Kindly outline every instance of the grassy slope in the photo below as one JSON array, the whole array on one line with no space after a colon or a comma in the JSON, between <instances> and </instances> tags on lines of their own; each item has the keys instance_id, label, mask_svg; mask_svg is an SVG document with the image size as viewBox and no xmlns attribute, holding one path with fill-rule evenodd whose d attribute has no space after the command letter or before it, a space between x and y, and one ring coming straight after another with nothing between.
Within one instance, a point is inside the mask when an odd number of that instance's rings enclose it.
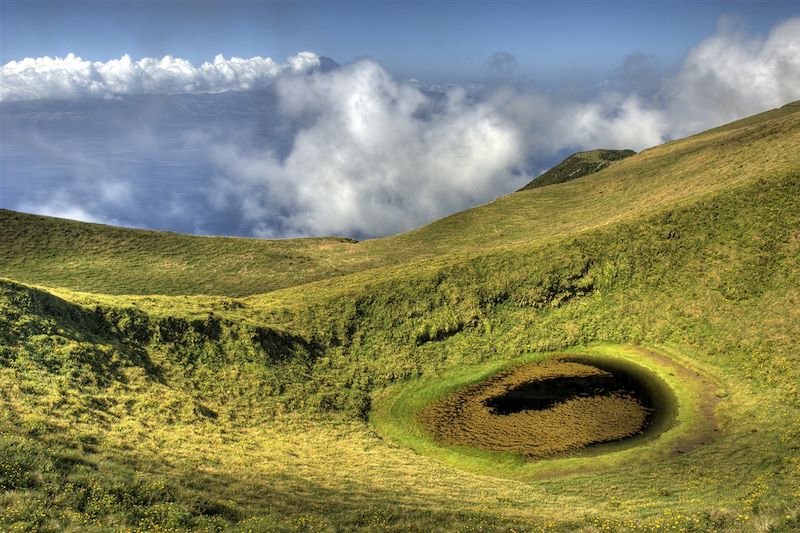
<instances>
[{"instance_id":1,"label":"grassy slope","mask_svg":"<svg viewBox=\"0 0 800 533\"><path fill-rule=\"evenodd\" d=\"M788 108L726 128L648 150L595 174L565 184L515 194L397 237L360 243L231 241L148 234L138 256L121 254L122 245L97 226L75 225L75 231L104 243L106 257L116 257L115 270L106 271L91 253L83 271L100 288L133 293L176 293L194 273L214 294L242 294L244 285L198 263L188 271L148 280L146 264L172 255L161 244L185 239L184 254L202 256L201 242L215 245L221 265L228 241L266 250L285 245L316 259L347 245L351 275L301 284L323 273L297 269L262 286L276 291L241 299L222 296L116 296L74 292L85 284L70 270L47 272L69 249L57 220L36 231L37 219L14 214L25 242L3 238L3 276L62 288L40 289L9 280L0 284L0 481L0 524L43 529L66 527L235 527L267 530L351 528L431 529L576 528L743 530L798 527L800 488L800 364L800 155L800 115ZM412 378L448 380L454 369L473 372L535 353L598 343L643 345L700 372L719 396L717 438L686 453L657 454L664 441L592 459L591 467L569 474L550 462L532 468L552 473L543 479L506 464L504 478L481 475L499 468L452 451L418 455L363 424L372 405ZM590 350L618 352L644 364L640 349L601 345ZM414 435L395 435L407 445Z\"/></svg>"},{"instance_id":2,"label":"grassy slope","mask_svg":"<svg viewBox=\"0 0 800 533\"><path fill-rule=\"evenodd\" d=\"M406 234L356 243L333 239L265 240L198 237L67 222L0 210L0 272L19 281L113 294L204 294L237 296L261 293L363 270L453 254L473 253L493 246L521 244L527 246L551 242L592 229L693 202L696 198L747 182L791 164L793 150L798 144L798 106L789 106L749 119L745 128L732 126L660 146L615 163L612 168L561 185L514 193L486 205L450 216Z\"/></svg>"},{"instance_id":3,"label":"grassy slope","mask_svg":"<svg viewBox=\"0 0 800 533\"><path fill-rule=\"evenodd\" d=\"M568 157L558 164L545 172L520 189L520 191L528 190L569 181L597 172L606 168L613 162L636 154L631 150L618 150L596 149L591 151L578 152Z\"/></svg>"}]
</instances>

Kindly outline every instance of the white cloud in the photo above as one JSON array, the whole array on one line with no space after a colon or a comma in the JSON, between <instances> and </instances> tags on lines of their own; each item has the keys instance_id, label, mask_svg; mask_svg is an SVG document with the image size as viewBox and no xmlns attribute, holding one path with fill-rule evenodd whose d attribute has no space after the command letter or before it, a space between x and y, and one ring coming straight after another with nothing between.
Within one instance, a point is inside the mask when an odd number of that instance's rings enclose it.
<instances>
[{"instance_id":1,"label":"white cloud","mask_svg":"<svg viewBox=\"0 0 800 533\"><path fill-rule=\"evenodd\" d=\"M692 49L679 72L663 80L664 88L652 104L633 93L609 91L583 102L567 101L520 89L497 89L478 99L468 98L463 88L451 87L437 106L413 83L400 83L373 61L362 61L330 73L280 79L275 85L286 120L301 117L311 122L295 136L290 154L282 160L269 153L246 154L232 146L216 146L209 150L220 174L212 192L218 203L238 205L243 215L262 236L338 234L374 236L406 230L512 190L531 178L518 174L532 158L562 151L601 147L641 149L800 98L800 19L792 19L775 28L765 39L749 38L722 25L719 32Z\"/></svg>"},{"instance_id":2,"label":"white cloud","mask_svg":"<svg viewBox=\"0 0 800 533\"><path fill-rule=\"evenodd\" d=\"M313 123L296 135L291 153L283 161L270 154L246 155L232 146L216 146L210 153L224 176L215 183L214 195L218 202L239 202L244 217L254 223L269 221L257 231L263 235L332 233L350 235L378 235L406 229L493 196L499 183L509 182L514 165L524 156L515 125L503 117L490 103L467 104L462 90L450 91L444 108L431 114L425 112L431 101L413 86L397 82L375 62L364 60L327 74L281 79L276 86L282 108L288 117L313 114ZM277 212L285 212L278 221L272 220Z\"/></svg>"},{"instance_id":3,"label":"white cloud","mask_svg":"<svg viewBox=\"0 0 800 533\"><path fill-rule=\"evenodd\" d=\"M507 92L504 96L497 92L492 99L502 114L515 122L521 133L528 155L543 155L568 149L615 148L627 148L639 150L662 142L668 133L668 126L660 109L647 106L638 96L611 92L602 94L589 101L583 102L562 101L542 94L519 92Z\"/></svg>"},{"instance_id":4,"label":"white cloud","mask_svg":"<svg viewBox=\"0 0 800 533\"><path fill-rule=\"evenodd\" d=\"M216 56L213 62L205 62L197 66L184 59L167 56L160 58L144 58L135 61L128 55L105 62L91 62L71 54L63 58L40 57L8 62L2 68L0 79L0 100L4 101L85 97L109 98L118 95L141 94L168 94L190 92L217 92L231 90L247 90L266 86L282 74L307 72L319 66L319 56L310 52L301 52L281 64L270 58L256 57L245 59L234 57L227 59L220 55Z\"/></svg>"},{"instance_id":5,"label":"white cloud","mask_svg":"<svg viewBox=\"0 0 800 533\"><path fill-rule=\"evenodd\" d=\"M295 136L290 154L282 160L270 153L245 153L232 144L210 146L206 151L219 172L210 197L217 208L236 206L260 237L333 234L356 236L378 236L410 229L445 215L488 200L515 189L533 177L524 173L529 158L562 150L602 147L639 149L659 143L666 133L662 113L645 107L636 97L610 94L592 103L559 102L542 95L501 89L480 100L469 99L464 88L451 87L436 106L418 87L396 81L377 64L367 59L327 74L282 79L275 85L286 119L312 116L311 123Z\"/></svg>"},{"instance_id":6,"label":"white cloud","mask_svg":"<svg viewBox=\"0 0 800 533\"><path fill-rule=\"evenodd\" d=\"M419 82L399 82L374 61L365 60L328 72L318 71L319 57L304 52L279 65L270 59L218 59L196 67L184 60L170 57L133 61L126 57L105 63L89 63L78 58L25 60L3 66L2 99L197 91L244 90L269 84L276 93L281 116L273 118L292 125L280 156L266 147L254 150L252 140L241 142L245 133L231 130L227 142L213 141L207 134L185 135L186 143L208 157L217 175L207 187L209 207L227 215L234 212L247 232L266 237L337 234L361 237L401 232L508 192L530 180L534 169L557 153L602 147L640 149L800 99L800 17L779 24L765 37L752 37L727 23L690 51L679 69L669 75L648 69L645 82L621 87L610 84L600 93L580 101L518 88L498 87L475 94L463 87L447 86L438 100L420 88ZM36 212L65 213L84 219L112 212L135 196L112 177L114 169L97 169L88 161L76 161L78 180L43 201ZM94 200L91 204L70 202L92 190ZM170 200L169 208L175 212L198 213Z\"/></svg>"},{"instance_id":7,"label":"white cloud","mask_svg":"<svg viewBox=\"0 0 800 533\"><path fill-rule=\"evenodd\" d=\"M671 136L681 136L781 105L800 98L800 17L787 20L774 28L766 38L751 37L728 20L723 20L716 34L702 42L690 51L679 73L667 82L664 92L666 114Z\"/></svg>"}]
</instances>

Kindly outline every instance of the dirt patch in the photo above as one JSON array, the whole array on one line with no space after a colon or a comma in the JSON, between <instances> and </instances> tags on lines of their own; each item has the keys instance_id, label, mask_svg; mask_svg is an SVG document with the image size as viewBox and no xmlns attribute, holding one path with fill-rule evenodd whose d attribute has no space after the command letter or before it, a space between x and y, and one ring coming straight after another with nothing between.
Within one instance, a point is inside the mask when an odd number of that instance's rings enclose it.
<instances>
[{"instance_id":1,"label":"dirt patch","mask_svg":"<svg viewBox=\"0 0 800 533\"><path fill-rule=\"evenodd\" d=\"M531 458L539 458L570 453L594 444L617 441L641 434L657 416L658 402L647 385L621 367L606 367L568 358L561 358L523 365L452 393L422 410L419 415L421 423L437 441L447 444L464 445L493 451L508 452Z\"/></svg>"},{"instance_id":2,"label":"dirt patch","mask_svg":"<svg viewBox=\"0 0 800 533\"><path fill-rule=\"evenodd\" d=\"M682 438L676 445L673 452L674 455L689 453L700 446L710 443L719 436L719 429L715 413L721 399L716 395L717 387L710 379L697 371L686 367L655 351L640 348L641 352L667 368L671 368L673 373L685 383L692 383L699 392L699 417L701 422L696 430Z\"/></svg>"}]
</instances>

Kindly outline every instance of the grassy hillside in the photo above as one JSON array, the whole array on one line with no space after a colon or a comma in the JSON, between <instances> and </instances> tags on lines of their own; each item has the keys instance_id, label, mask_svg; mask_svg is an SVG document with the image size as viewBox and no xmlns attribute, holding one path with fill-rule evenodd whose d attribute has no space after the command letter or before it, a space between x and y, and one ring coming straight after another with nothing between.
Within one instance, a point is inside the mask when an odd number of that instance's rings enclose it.
<instances>
[{"instance_id":1,"label":"grassy hillside","mask_svg":"<svg viewBox=\"0 0 800 533\"><path fill-rule=\"evenodd\" d=\"M520 191L528 190L569 181L597 172L606 168L613 162L636 154L631 150L618 150L596 149L590 151L578 152L568 157L557 165L545 172L520 189Z\"/></svg>"},{"instance_id":2,"label":"grassy hillside","mask_svg":"<svg viewBox=\"0 0 800 533\"><path fill-rule=\"evenodd\" d=\"M2 212L0 302L0 528L23 530L127 529L334 530L793 531L800 525L800 112L791 105L741 123L647 150L591 175L562 184L516 193L400 236L356 243L325 239L270 241L190 237L105 227ZM676 424L658 437L628 447L534 462L437 443L420 430L414 414L441 394L519 363L562 352L624 358L662 376L678 397ZM172 259L186 268L163 268Z\"/></svg>"},{"instance_id":3,"label":"grassy hillside","mask_svg":"<svg viewBox=\"0 0 800 533\"><path fill-rule=\"evenodd\" d=\"M70 222L0 210L0 273L23 282L113 294L198 294L239 296L257 294L374 268L481 251L489 247L517 245L530 246L553 242L602 226L629 220L690 203L697 199L797 164L793 154L800 141L798 105L790 105L746 120L747 127L720 128L705 134L661 145L615 163L613 167L555 187L545 187L511 194L488 204L443 219L401 235L355 243L341 238L268 240L189 236Z\"/></svg>"}]
</instances>

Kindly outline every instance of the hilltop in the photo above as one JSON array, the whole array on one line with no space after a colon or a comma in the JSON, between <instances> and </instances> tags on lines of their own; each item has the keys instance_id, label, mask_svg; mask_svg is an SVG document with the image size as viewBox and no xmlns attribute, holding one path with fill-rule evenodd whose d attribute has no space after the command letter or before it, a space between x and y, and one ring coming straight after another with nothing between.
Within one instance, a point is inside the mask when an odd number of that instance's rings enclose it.
<instances>
[{"instance_id":1,"label":"hilltop","mask_svg":"<svg viewBox=\"0 0 800 533\"><path fill-rule=\"evenodd\" d=\"M21 530L228 529L235 531L380 530L578 530L791 531L800 527L800 340L800 107L797 103L643 151L571 181L523 190L400 235L358 242L337 238L269 240L190 236L120 228L0 211L0 485L0 528ZM658 375L676 396L674 419L661 435L626 447L589 449L586 453L529 461L518 456L444 444L428 436L415 414L444 393L554 353L623 358Z\"/></svg>"},{"instance_id":2,"label":"hilltop","mask_svg":"<svg viewBox=\"0 0 800 533\"><path fill-rule=\"evenodd\" d=\"M590 151L578 152L569 156L557 165L543 173L519 190L522 191L570 181L602 170L614 162L636 154L634 150L619 150L597 149Z\"/></svg>"}]
</instances>

